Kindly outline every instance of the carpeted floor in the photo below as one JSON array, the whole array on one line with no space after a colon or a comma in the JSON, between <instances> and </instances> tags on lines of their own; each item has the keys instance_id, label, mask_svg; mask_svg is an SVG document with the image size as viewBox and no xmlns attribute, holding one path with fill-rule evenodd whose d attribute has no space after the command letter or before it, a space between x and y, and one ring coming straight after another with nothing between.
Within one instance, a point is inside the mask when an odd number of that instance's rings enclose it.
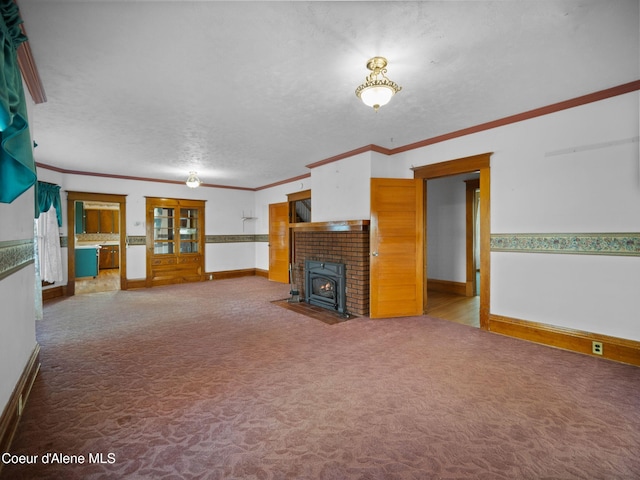
<instances>
[{"instance_id":1,"label":"carpeted floor","mask_svg":"<svg viewBox=\"0 0 640 480\"><path fill-rule=\"evenodd\" d=\"M10 453L37 456L33 465L4 465L1 479L375 479L640 479L640 368L536 345L430 317L372 320L364 317L330 325L271 303L288 296L288 286L253 277L235 279L148 289L87 294L53 302L45 307L45 317L37 326L42 365Z\"/></svg>"}]
</instances>

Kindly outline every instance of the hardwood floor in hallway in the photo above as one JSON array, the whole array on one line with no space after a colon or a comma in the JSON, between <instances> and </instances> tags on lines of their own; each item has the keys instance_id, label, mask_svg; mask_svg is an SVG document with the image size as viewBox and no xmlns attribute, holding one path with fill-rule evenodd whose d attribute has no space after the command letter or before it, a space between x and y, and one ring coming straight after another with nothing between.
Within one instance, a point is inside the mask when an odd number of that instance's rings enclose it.
<instances>
[{"instance_id":1,"label":"hardwood floor in hallway","mask_svg":"<svg viewBox=\"0 0 640 480\"><path fill-rule=\"evenodd\" d=\"M92 293L119 290L120 288L120 270L116 268L117 269L103 269L99 271L99 275L96 277L77 278L75 284L75 294Z\"/></svg>"},{"instance_id":2,"label":"hardwood floor in hallway","mask_svg":"<svg viewBox=\"0 0 640 480\"><path fill-rule=\"evenodd\" d=\"M427 295L427 315L479 328L479 318L480 296L469 297L428 290Z\"/></svg>"}]
</instances>

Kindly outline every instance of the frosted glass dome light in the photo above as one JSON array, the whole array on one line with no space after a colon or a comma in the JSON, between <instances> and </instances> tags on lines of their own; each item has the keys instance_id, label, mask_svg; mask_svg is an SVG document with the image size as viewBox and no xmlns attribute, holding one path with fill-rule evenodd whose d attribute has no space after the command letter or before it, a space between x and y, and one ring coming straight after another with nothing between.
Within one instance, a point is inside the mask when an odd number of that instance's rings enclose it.
<instances>
[{"instance_id":1,"label":"frosted glass dome light","mask_svg":"<svg viewBox=\"0 0 640 480\"><path fill-rule=\"evenodd\" d=\"M383 57L373 57L367 63L367 67L372 73L367 76L364 83L358 86L355 93L363 102L367 106L371 107L377 112L380 106L386 105L391 99L395 93L399 92L402 88L386 76L386 72L387 60Z\"/></svg>"}]
</instances>

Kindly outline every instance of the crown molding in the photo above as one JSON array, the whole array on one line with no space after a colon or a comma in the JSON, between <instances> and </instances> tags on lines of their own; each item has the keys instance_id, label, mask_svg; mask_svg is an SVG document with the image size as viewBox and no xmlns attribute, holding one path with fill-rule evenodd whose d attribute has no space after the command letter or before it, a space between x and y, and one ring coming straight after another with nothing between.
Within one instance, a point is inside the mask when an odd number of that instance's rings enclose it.
<instances>
[{"instance_id":1,"label":"crown molding","mask_svg":"<svg viewBox=\"0 0 640 480\"><path fill-rule=\"evenodd\" d=\"M41 79L28 40L26 40L20 44L17 50L17 54L18 64L24 81L35 104L45 103L47 99ZM20 27L24 35L28 38L23 23Z\"/></svg>"},{"instance_id":2,"label":"crown molding","mask_svg":"<svg viewBox=\"0 0 640 480\"><path fill-rule=\"evenodd\" d=\"M307 168L311 169L340 160L346 158L371 151L387 155L391 155L391 150L381 146L375 144L372 144L362 147L316 162L306 165Z\"/></svg>"},{"instance_id":3,"label":"crown molding","mask_svg":"<svg viewBox=\"0 0 640 480\"><path fill-rule=\"evenodd\" d=\"M252 189L253 190L257 191L262 190L289 183L307 178L308 178L312 175L310 173L306 173L301 175L273 183Z\"/></svg>"},{"instance_id":4,"label":"crown molding","mask_svg":"<svg viewBox=\"0 0 640 480\"><path fill-rule=\"evenodd\" d=\"M635 91L640 90L640 80L631 82L570 99L524 112L463 129L427 139L393 149L390 153L392 155L403 152L438 143L448 140L523 121L583 105L595 102Z\"/></svg>"},{"instance_id":5,"label":"crown molding","mask_svg":"<svg viewBox=\"0 0 640 480\"><path fill-rule=\"evenodd\" d=\"M553 113L640 90L640 79L631 82L577 97L571 99L481 124L392 149L373 144L368 145L306 165L307 168L311 169L363 153L370 152L375 152L391 156L400 153L479 132ZM73 174L142 181L178 184L184 183L179 181L106 174L69 170L39 163L35 163L39 167L67 174ZM256 188L238 187L210 184L201 184L205 187L222 188L251 191L259 191L310 177L310 173L300 175Z\"/></svg>"},{"instance_id":6,"label":"crown molding","mask_svg":"<svg viewBox=\"0 0 640 480\"><path fill-rule=\"evenodd\" d=\"M631 82L577 97L495 120L409 144L391 149L372 144L310 164L305 166L310 169L324 165L365 152L372 151L391 156L400 153L443 142L452 139L519 122L602 100L640 90L640 79Z\"/></svg>"},{"instance_id":7,"label":"crown molding","mask_svg":"<svg viewBox=\"0 0 640 480\"><path fill-rule=\"evenodd\" d=\"M184 185L185 181L159 179L155 178L141 177L121 175L100 173L65 169L37 162L36 163L37 167L65 174L83 175L88 176L109 178L127 180L142 181L173 184ZM241 187L211 184L201 183L199 187L203 187L229 189L251 191L255 191L256 188Z\"/></svg>"}]
</instances>

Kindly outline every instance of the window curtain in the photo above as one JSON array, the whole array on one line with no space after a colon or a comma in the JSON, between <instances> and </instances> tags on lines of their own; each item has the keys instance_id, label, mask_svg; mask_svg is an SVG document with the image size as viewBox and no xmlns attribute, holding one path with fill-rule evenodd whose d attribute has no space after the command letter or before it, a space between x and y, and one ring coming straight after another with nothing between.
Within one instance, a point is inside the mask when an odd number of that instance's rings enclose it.
<instances>
[{"instance_id":1,"label":"window curtain","mask_svg":"<svg viewBox=\"0 0 640 480\"><path fill-rule=\"evenodd\" d=\"M60 193L60 186L38 181L36 185L37 201L37 210L40 212L38 216L36 233L37 237L37 255L39 258L39 271L41 280L52 283L63 281L63 270L62 266L59 228L62 224Z\"/></svg>"},{"instance_id":2,"label":"window curtain","mask_svg":"<svg viewBox=\"0 0 640 480\"><path fill-rule=\"evenodd\" d=\"M60 186L45 182L38 181L36 185L36 218L38 218L41 213L49 211L52 206L55 208L58 227L62 227L62 213L61 209Z\"/></svg>"},{"instance_id":3,"label":"window curtain","mask_svg":"<svg viewBox=\"0 0 640 480\"><path fill-rule=\"evenodd\" d=\"M22 80L17 57L17 49L20 44L27 40L20 27L22 22L17 5L11 0L0 0L0 203L10 203L31 187L36 181L36 171L27 118L27 111Z\"/></svg>"}]
</instances>

